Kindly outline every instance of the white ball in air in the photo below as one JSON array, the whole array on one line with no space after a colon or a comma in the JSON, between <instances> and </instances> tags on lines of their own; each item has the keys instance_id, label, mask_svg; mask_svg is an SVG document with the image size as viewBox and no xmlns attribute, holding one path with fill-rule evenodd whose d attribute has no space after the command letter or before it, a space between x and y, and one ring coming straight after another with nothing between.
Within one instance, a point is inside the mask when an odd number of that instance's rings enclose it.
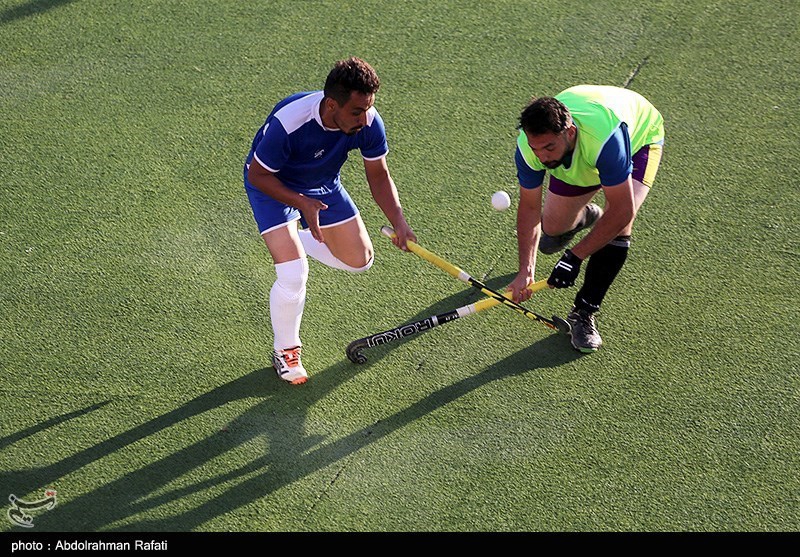
<instances>
[{"instance_id":1,"label":"white ball in air","mask_svg":"<svg viewBox=\"0 0 800 557\"><path fill-rule=\"evenodd\" d=\"M509 208L511 204L511 200L509 194L504 191L497 191L492 195L491 200L492 205L495 209L499 211L503 211Z\"/></svg>"}]
</instances>

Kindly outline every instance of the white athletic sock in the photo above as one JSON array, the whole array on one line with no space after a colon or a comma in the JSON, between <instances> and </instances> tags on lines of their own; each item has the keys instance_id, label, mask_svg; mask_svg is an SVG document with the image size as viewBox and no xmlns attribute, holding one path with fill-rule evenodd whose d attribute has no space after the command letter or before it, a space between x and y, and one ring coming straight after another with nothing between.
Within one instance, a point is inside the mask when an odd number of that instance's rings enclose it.
<instances>
[{"instance_id":1,"label":"white athletic sock","mask_svg":"<svg viewBox=\"0 0 800 557\"><path fill-rule=\"evenodd\" d=\"M316 240L308 229L302 229L298 231L301 242L307 254L322 263L330 267L356 273L368 270L373 265L374 257L363 267L353 267L348 265L337 258L333 255L327 245Z\"/></svg>"},{"instance_id":2,"label":"white athletic sock","mask_svg":"<svg viewBox=\"0 0 800 557\"><path fill-rule=\"evenodd\" d=\"M302 258L275 265L277 278L271 289L269 298L270 314L274 336L274 349L281 350L302 345L300 338L300 327L306 296L306 286L309 268L307 258Z\"/></svg>"}]
</instances>

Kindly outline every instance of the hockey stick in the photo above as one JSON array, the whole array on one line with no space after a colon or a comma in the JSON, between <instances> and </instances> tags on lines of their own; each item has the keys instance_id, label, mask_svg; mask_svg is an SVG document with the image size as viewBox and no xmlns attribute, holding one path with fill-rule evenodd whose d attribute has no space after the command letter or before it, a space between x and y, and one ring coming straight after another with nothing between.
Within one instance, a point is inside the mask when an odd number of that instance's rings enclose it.
<instances>
[{"instance_id":1,"label":"hockey stick","mask_svg":"<svg viewBox=\"0 0 800 557\"><path fill-rule=\"evenodd\" d=\"M571 327L567 321L554 315L553 319L549 319L529 310L523 306L515 302L508 297L490 288L480 281L474 278L458 267L452 264L414 242L409 240L407 244L409 250L438 267L457 279L478 289L486 295L524 315L543 324L549 328L566 334L570 333ZM395 235L392 228L388 226L383 226L380 231L391 239Z\"/></svg>"},{"instance_id":2,"label":"hockey stick","mask_svg":"<svg viewBox=\"0 0 800 557\"><path fill-rule=\"evenodd\" d=\"M493 297L488 297L474 303L463 306L457 309L438 314L356 340L350 343L346 349L346 354L349 360L357 364L364 364L368 359L361 353L365 349L402 339L452 321L484 310L499 305L501 301ZM533 293L548 287L546 279L532 284L528 287Z\"/></svg>"}]
</instances>

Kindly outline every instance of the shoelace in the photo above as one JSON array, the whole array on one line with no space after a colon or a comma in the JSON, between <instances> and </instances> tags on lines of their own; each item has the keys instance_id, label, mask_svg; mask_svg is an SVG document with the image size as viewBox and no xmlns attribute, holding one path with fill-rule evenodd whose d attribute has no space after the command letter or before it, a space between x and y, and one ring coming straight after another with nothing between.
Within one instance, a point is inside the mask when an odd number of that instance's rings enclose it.
<instances>
[{"instance_id":1,"label":"shoelace","mask_svg":"<svg viewBox=\"0 0 800 557\"><path fill-rule=\"evenodd\" d=\"M579 315L581 323L586 326L589 331L593 334L597 332L593 316L590 314L586 314L580 313Z\"/></svg>"},{"instance_id":2,"label":"shoelace","mask_svg":"<svg viewBox=\"0 0 800 557\"><path fill-rule=\"evenodd\" d=\"M577 321L578 321L587 328L589 332L593 334L597 332L594 321L594 315L581 311L575 313L577 316Z\"/></svg>"},{"instance_id":3,"label":"shoelace","mask_svg":"<svg viewBox=\"0 0 800 557\"><path fill-rule=\"evenodd\" d=\"M282 352L285 361L289 367L298 367L300 360L300 348L296 348L298 349L286 350Z\"/></svg>"}]
</instances>

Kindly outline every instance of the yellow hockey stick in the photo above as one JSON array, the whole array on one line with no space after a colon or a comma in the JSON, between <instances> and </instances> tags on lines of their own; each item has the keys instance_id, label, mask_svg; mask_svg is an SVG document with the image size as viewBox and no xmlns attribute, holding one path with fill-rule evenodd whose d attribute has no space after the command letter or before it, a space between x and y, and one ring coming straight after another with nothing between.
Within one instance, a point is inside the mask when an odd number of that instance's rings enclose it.
<instances>
[{"instance_id":1,"label":"yellow hockey stick","mask_svg":"<svg viewBox=\"0 0 800 557\"><path fill-rule=\"evenodd\" d=\"M501 303L530 318L539 322L552 329L568 334L571 328L567 321L556 316L551 320L531 311L510 299L510 293L503 294L494 290L456 266L414 242L409 240L406 244L411 252L440 268L452 276L478 289L486 295L497 303ZM389 238L395 237L394 230L388 226L383 226L380 231ZM546 285L546 280L544 286L536 289L541 291ZM538 285L541 281L530 286Z\"/></svg>"}]
</instances>

